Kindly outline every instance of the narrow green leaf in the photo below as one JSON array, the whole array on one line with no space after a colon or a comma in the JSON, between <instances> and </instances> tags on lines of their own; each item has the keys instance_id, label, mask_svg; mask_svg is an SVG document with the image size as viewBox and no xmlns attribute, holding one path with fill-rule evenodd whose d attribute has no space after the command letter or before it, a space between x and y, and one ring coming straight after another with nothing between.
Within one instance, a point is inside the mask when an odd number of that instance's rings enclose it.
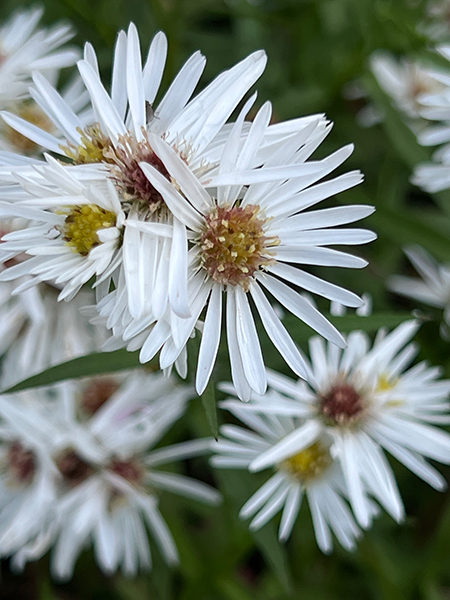
<instances>
[{"instance_id":1,"label":"narrow green leaf","mask_svg":"<svg viewBox=\"0 0 450 600\"><path fill-rule=\"evenodd\" d=\"M264 557L275 573L287 594L291 594L292 590L292 581L288 565L286 549L277 539L275 524L270 522L257 532L252 532L252 536Z\"/></svg>"},{"instance_id":2,"label":"narrow green leaf","mask_svg":"<svg viewBox=\"0 0 450 600\"><path fill-rule=\"evenodd\" d=\"M38 387L51 384L65 380L114 372L140 366L139 359L139 352L129 352L124 349L112 352L96 353L77 358L50 368L18 383L3 392L4 393L16 392L29 388Z\"/></svg>"},{"instance_id":3,"label":"narrow green leaf","mask_svg":"<svg viewBox=\"0 0 450 600\"><path fill-rule=\"evenodd\" d=\"M334 316L324 312L325 317L332 322L341 333L348 333L354 330L361 330L370 333L375 332L382 327L393 328L403 322L414 318L411 313L405 312L381 312L366 316L360 316L353 314L342 316ZM296 342L299 342L312 336L316 333L308 326L293 315L287 315L282 321Z\"/></svg>"},{"instance_id":4,"label":"narrow green leaf","mask_svg":"<svg viewBox=\"0 0 450 600\"><path fill-rule=\"evenodd\" d=\"M202 402L206 415L213 437L217 440L219 435L218 428L217 410L216 405L215 392L215 388L212 379L210 379L209 383L201 397Z\"/></svg>"}]
</instances>

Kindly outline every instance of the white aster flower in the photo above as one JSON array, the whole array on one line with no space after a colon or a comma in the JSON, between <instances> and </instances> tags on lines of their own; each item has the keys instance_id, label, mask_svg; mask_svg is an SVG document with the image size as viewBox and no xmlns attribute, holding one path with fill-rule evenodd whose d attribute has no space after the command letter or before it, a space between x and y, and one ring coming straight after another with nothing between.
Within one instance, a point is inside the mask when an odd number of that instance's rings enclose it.
<instances>
[{"instance_id":1,"label":"white aster flower","mask_svg":"<svg viewBox=\"0 0 450 600\"><path fill-rule=\"evenodd\" d=\"M421 99L424 95L441 93L445 86L434 75L436 70L406 59L398 60L391 54L384 51L377 51L371 56L370 63L371 69L383 90L390 96L398 109L408 117L415 120L420 117L422 108Z\"/></svg>"},{"instance_id":2,"label":"white aster flower","mask_svg":"<svg viewBox=\"0 0 450 600\"><path fill-rule=\"evenodd\" d=\"M68 25L59 25L49 28L38 28L38 24L44 11L40 8L19 11L11 17L9 21L0 28L0 105L4 108L14 103L21 98L27 97L32 73L38 71L53 78L55 72L62 68L75 64L78 57L78 52L72 49L60 49L64 44L73 37L72 28Z\"/></svg>"},{"instance_id":3,"label":"white aster flower","mask_svg":"<svg viewBox=\"0 0 450 600\"><path fill-rule=\"evenodd\" d=\"M296 416L304 421L302 425L252 461L250 470L256 471L278 464L294 453L300 452L325 436L331 438L331 454L341 464L350 501L358 522L364 527L370 526L373 510L370 497L375 498L398 522L403 518L404 510L392 470L384 454L383 449L390 453L413 472L438 490L445 489L446 481L424 458L432 459L446 464L450 464L450 435L432 424L448 424L450 380L438 380L440 370L423 362L408 368L418 349L414 343L409 343L418 326L415 321L403 323L387 335L380 331L371 350L368 335L357 330L348 335L346 349L342 351L333 344L328 344L328 350L321 338L310 339L311 369L312 374L308 385L302 381L297 382L276 373L270 373L268 377L270 386L279 393L277 398L256 398L251 404L242 406L244 410L281 416Z\"/></svg>"},{"instance_id":4,"label":"white aster flower","mask_svg":"<svg viewBox=\"0 0 450 600\"><path fill-rule=\"evenodd\" d=\"M421 277L421 279L403 276L393 276L388 279L388 288L396 293L444 310L444 320L450 327L450 265L437 263L429 253L419 246L412 246L405 249L405 253Z\"/></svg>"},{"instance_id":5,"label":"white aster flower","mask_svg":"<svg viewBox=\"0 0 450 600\"><path fill-rule=\"evenodd\" d=\"M352 152L350 145L319 161L306 161L326 134L316 122L286 141L257 169L250 168L270 119L271 107L267 102L255 118L244 145L240 144L242 125L248 105L244 108L225 146L217 177L211 179L208 186L217 190L212 197L168 144L155 136L150 137L151 143L180 190L180 192L156 169L142 162L141 166L174 215L173 238L190 239L190 249L187 255L181 242L168 270L181 280L187 267L190 318L184 320L169 314L158 320L150 313L140 320L127 319L120 304L123 294L119 285L113 304L106 297L99 309L110 325L120 321L117 331L129 342L129 347L141 346L140 361L147 362L161 349L160 368L170 367L182 353L204 308L207 307L199 356L196 385L198 394L203 393L211 374L219 346L222 317L222 292L226 292L227 337L233 379L241 399L249 399L252 390L263 394L266 387L265 369L249 298L254 302L268 335L294 372L303 377L307 374L303 358L263 291L267 290L284 307L334 343L344 345L341 335L308 300L281 280L350 306L359 306L363 303L355 294L320 279L294 265L321 265L362 268L367 264L364 260L329 248L332 244L361 244L375 239L374 233L360 229L333 229L337 225L351 223L372 213L373 208L365 206L338 207L315 211L305 211L320 201L360 183L363 178L358 170L322 183L316 183L338 167Z\"/></svg>"},{"instance_id":6,"label":"white aster flower","mask_svg":"<svg viewBox=\"0 0 450 600\"><path fill-rule=\"evenodd\" d=\"M57 470L58 496L52 506L51 519L41 519L40 523L19 548L10 549L4 554L14 553L12 561L15 568L21 569L27 561L39 558L52 546L51 570L54 577L64 580L71 577L77 557L84 548L92 543L99 566L109 575L121 567L127 575L135 575L140 568L148 569L152 566L147 530L151 533L167 562L173 564L179 561L175 543L158 507L160 490L165 490L214 505L221 501L219 493L208 485L177 473L163 471L159 468L167 463L204 454L209 448L211 440L194 440L156 449L152 449L175 422L184 414L192 390L175 384L160 374L147 375L141 372L124 377L108 376L80 383L70 382L60 384L39 408L39 419L53 429L47 440L47 446ZM9 402L9 411L18 415L28 407Z\"/></svg>"},{"instance_id":7,"label":"white aster flower","mask_svg":"<svg viewBox=\"0 0 450 600\"><path fill-rule=\"evenodd\" d=\"M47 156L48 165L37 167L41 178L29 181L24 174L21 179L21 186L29 195L28 199L17 202L0 202L0 215L4 218L21 217L29 220L29 226L12 232L3 236L0 252L7 260L25 253L32 257L4 270L0 277L0 281L11 281L27 275L35 276L31 281L27 280L16 288L16 293L40 281L51 282L62 288L59 299L71 300L86 282L95 276L99 282L106 279L122 261L121 242L125 217L118 195L112 182L85 184L74 178L59 162Z\"/></svg>"},{"instance_id":8,"label":"white aster flower","mask_svg":"<svg viewBox=\"0 0 450 600\"><path fill-rule=\"evenodd\" d=\"M278 513L282 511L279 535L281 542L288 539L298 515L304 495L308 500L318 545L323 552L328 553L333 550L332 533L334 533L340 544L348 550L354 550L356 541L361 533L347 504L344 481L340 467L330 454L330 441L325 437L304 446L299 452L293 447L291 452L286 452L282 460L273 463L275 472L244 505L239 514L242 519L253 517L249 528L256 530L263 526ZM211 460L212 465L218 468L247 469L260 455L268 453L286 437L295 435L302 423L298 418L272 415L264 412L264 403L260 412L249 412L241 402L230 400L220 403L246 425L248 429L232 425L221 426L222 438L211 446L215 453ZM277 395L268 391L266 401L277 403Z\"/></svg>"}]
</instances>

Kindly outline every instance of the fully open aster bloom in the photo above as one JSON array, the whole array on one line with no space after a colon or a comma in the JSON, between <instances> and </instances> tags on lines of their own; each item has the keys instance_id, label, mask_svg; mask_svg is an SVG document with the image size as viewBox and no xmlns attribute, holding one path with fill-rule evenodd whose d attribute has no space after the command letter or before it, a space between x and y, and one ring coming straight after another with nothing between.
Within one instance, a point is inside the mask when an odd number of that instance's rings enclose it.
<instances>
[{"instance_id":1,"label":"fully open aster bloom","mask_svg":"<svg viewBox=\"0 0 450 600\"><path fill-rule=\"evenodd\" d=\"M344 480L339 466L330 453L330 440L325 436L297 451L294 447L279 461L273 464L274 473L244 505L239 513L242 519L253 517L249 528L256 530L263 526L278 513L282 511L279 533L280 540L284 541L289 538L301 507L303 496L307 498L311 513L317 542L321 550L327 554L333 549L332 532L344 548L354 550L356 541L361 533L347 504ZM220 428L222 436L217 443L212 443L212 448L215 453L211 460L212 465L219 468L247 469L259 456L268 452L283 439L294 434L302 423L297 417L281 417L265 413L263 409L259 412L245 410L248 406L232 399L221 403L222 408L226 408L245 425L246 429L233 425L225 425ZM268 391L266 401L276 403L277 395Z\"/></svg>"},{"instance_id":2,"label":"fully open aster bloom","mask_svg":"<svg viewBox=\"0 0 450 600\"><path fill-rule=\"evenodd\" d=\"M233 379L241 399L249 399L252 390L263 394L266 388L265 368L249 299L253 300L268 335L294 372L303 377L307 374L303 358L266 297L264 289L274 296L284 307L334 343L346 345L340 334L309 301L281 280L350 306L359 306L363 303L355 294L317 278L296 265L322 265L360 268L367 264L364 260L329 248L332 244L362 244L375 239L374 233L360 229L334 229L338 225L351 223L372 213L372 207L353 206L311 211L306 210L320 201L360 183L362 179L360 172L351 172L326 182L317 183L341 164L351 154L352 146L346 147L319 161L306 161L323 139L323 132L315 122L285 142L257 169L250 168L270 120L271 108L267 102L255 118L245 143L241 144L241 130L248 104L243 110L232 131L224 149L217 176L207 185L218 190L211 196L167 143L153 135L149 138L155 150L179 188L180 192L154 167L141 163L142 168L151 182L161 194L174 216L174 226L186 230L190 245L187 263L190 318L184 320L169 314L157 321L151 313L139 321L121 319L118 328L120 335L141 345L140 361L147 362L161 349L160 364L163 369L172 365L184 349L204 308L206 312L198 363L196 385L199 395L205 389L211 374L219 346L222 317L222 292L226 293L227 338ZM112 304L106 297L99 310L110 322L119 323L121 290L119 286ZM182 261L182 250L177 253Z\"/></svg>"},{"instance_id":3,"label":"fully open aster bloom","mask_svg":"<svg viewBox=\"0 0 450 600\"><path fill-rule=\"evenodd\" d=\"M72 49L60 49L64 44L73 37L73 32L71 27L67 25L59 25L49 28L37 28L44 10L37 8L19 11L5 24L0 29L0 107L5 108L14 103L20 98L28 97L28 88L31 82L31 76L34 71L52 75L61 68L73 65L79 57L78 52Z\"/></svg>"},{"instance_id":4,"label":"fully open aster bloom","mask_svg":"<svg viewBox=\"0 0 450 600\"><path fill-rule=\"evenodd\" d=\"M135 575L139 568L151 568L151 557L147 534L148 529L169 564L177 563L178 555L174 541L158 507L159 499L158 490L165 490L214 505L221 501L219 493L205 484L180 474L160 470L160 466L177 460L204 454L210 446L210 440L194 440L152 450L171 426L184 414L192 390L175 384L161 375L136 373L126 377L104 377L79 383L67 382L55 388L56 397L40 406L41 420L53 426L54 430L47 443L57 471L57 500L52 507L51 519L41 519L39 530L18 548L14 548L13 565L20 570L27 561L39 558L52 546L51 569L55 578L66 579L71 576L77 557L84 548L92 543L100 569L109 574L121 568L129 575ZM9 410L19 412L27 408L9 403Z\"/></svg>"},{"instance_id":5,"label":"fully open aster bloom","mask_svg":"<svg viewBox=\"0 0 450 600\"><path fill-rule=\"evenodd\" d=\"M393 276L388 279L388 288L396 293L444 310L444 320L450 327L450 265L437 263L429 253L419 246L412 246L405 249L405 253L422 279L403 276Z\"/></svg>"},{"instance_id":6,"label":"fully open aster bloom","mask_svg":"<svg viewBox=\"0 0 450 600\"><path fill-rule=\"evenodd\" d=\"M346 349L342 351L331 343L327 349L322 339L315 337L310 340L311 376L308 384L302 381L295 382L282 375L270 373L268 377L271 388L279 393L265 398L255 398L253 402L243 406L242 410L280 416L296 416L303 421L297 428L251 462L250 470L257 471L277 464L318 442L325 435L331 439L330 454L341 464L350 501L358 521L364 528L370 524L373 512L372 496L398 521L403 518L404 510L392 470L385 456L383 448L416 474L438 490L445 489L446 481L424 458L432 459L446 464L450 464L450 435L432 425L448 423L450 380L439 380L440 370L423 362L408 368L418 350L417 345L409 342L419 327L415 321L403 323L387 335L380 331L371 349L367 334L357 330L348 335Z\"/></svg>"},{"instance_id":7,"label":"fully open aster bloom","mask_svg":"<svg viewBox=\"0 0 450 600\"><path fill-rule=\"evenodd\" d=\"M74 297L85 283L95 276L100 283L104 279L108 285L110 275L122 261L121 242L125 217L116 189L111 181L84 184L73 176L55 159L47 156L48 164L35 168L39 173L39 179L29 180L24 174L21 179L21 188L28 193L28 199L17 202L0 202L0 215L4 218L21 217L29 220L29 225L5 235L0 250L0 256L7 260L26 254L33 256L3 270L0 281L11 281L27 275L36 276L16 287L16 293L41 281L53 282L62 288L59 298L69 300Z\"/></svg>"}]
</instances>

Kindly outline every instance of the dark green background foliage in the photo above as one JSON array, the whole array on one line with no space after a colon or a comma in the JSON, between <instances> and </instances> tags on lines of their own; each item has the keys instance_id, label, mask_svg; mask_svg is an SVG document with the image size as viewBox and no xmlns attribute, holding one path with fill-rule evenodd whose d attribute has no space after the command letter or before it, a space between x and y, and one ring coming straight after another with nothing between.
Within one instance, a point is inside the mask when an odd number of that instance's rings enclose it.
<instances>
[{"instance_id":1,"label":"dark green background foliage","mask_svg":"<svg viewBox=\"0 0 450 600\"><path fill-rule=\"evenodd\" d=\"M103 73L108 77L115 33L132 19L139 27L144 48L158 29L165 29L169 39L169 60L165 78L169 82L190 53L199 48L209 58L202 84L255 49L264 48L269 56L268 68L258 84L259 103L271 99L276 120L324 111L336 126L320 150L321 156L353 141L356 150L344 168L360 168L366 175L365 183L330 202L375 204L378 212L365 223L377 231L379 239L369 246L355 249L370 260L370 266L361 272L347 272L343 269L321 269L321 275L361 293L368 290L373 296L375 317L357 320L353 315L337 320L342 332L362 325L372 333L381 323L392 327L415 307L412 302L397 299L386 291L385 280L390 274L410 271L401 246L418 241L439 259L450 262L450 199L446 193L431 198L409 184L412 166L430 155L429 149L420 148L367 69L369 55L379 47L396 53L436 60L415 27L424 9L422 2L392 0L45 0L47 23L63 18L71 19L78 31L76 42L91 41L97 49ZM238 509L261 482L261 477L233 472L219 472L213 477L227 499L221 509L205 508L187 500L163 494L161 508L172 530L181 553L181 568L172 571L165 566L155 548L153 572L130 581L119 575L107 579L99 572L89 551L80 558L73 581L60 586L49 581L47 559L28 566L23 576L13 576L4 564L0 596L3 600L145 600L278 600L289 598L308 600L362 599L367 600L443 600L450 597L450 507L448 494L438 493L394 463L408 516L402 527L383 514L352 555L337 547L333 555L326 558L316 547L308 510L305 504L286 548L277 543L275 521L253 536L237 518ZM372 98L388 112L384 123L366 130L358 126L354 117L361 104L343 99L342 88L347 82L363 76ZM419 307L425 322L418 337L422 346L421 357L443 366L450 377L450 345L439 338L439 311ZM200 399L193 401L188 416L165 438L164 443L211 433ZM211 483L212 476L204 460L196 459L179 468ZM66 377L98 369L82 359L51 376ZM297 342L304 346L310 332L293 317L285 321ZM266 364L282 370L282 362L262 334ZM226 347L214 375L216 382L227 376ZM16 0L1 0L0 17L5 18L17 5ZM211 402L214 393L210 389L203 403ZM449 479L450 467L439 467ZM128 365L137 359L128 355ZM219 413L219 422L228 417Z\"/></svg>"}]
</instances>

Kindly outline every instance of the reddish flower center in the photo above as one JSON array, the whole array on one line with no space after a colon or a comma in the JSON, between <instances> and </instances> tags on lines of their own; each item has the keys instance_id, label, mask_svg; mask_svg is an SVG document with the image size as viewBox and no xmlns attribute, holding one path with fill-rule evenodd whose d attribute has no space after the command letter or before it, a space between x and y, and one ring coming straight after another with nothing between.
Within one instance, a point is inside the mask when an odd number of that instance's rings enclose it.
<instances>
[{"instance_id":1,"label":"reddish flower center","mask_svg":"<svg viewBox=\"0 0 450 600\"><path fill-rule=\"evenodd\" d=\"M143 468L134 460L127 461L113 460L110 466L111 470L128 481L133 484L138 484L141 482L143 475Z\"/></svg>"},{"instance_id":2,"label":"reddish flower center","mask_svg":"<svg viewBox=\"0 0 450 600\"><path fill-rule=\"evenodd\" d=\"M87 479L94 471L93 467L84 462L73 450L68 450L61 455L57 461L57 465L67 484L71 486L75 486Z\"/></svg>"},{"instance_id":3,"label":"reddish flower center","mask_svg":"<svg viewBox=\"0 0 450 600\"><path fill-rule=\"evenodd\" d=\"M357 392L353 386L346 383L340 383L333 386L327 393L320 397L320 411L323 417L334 425L347 425L351 424L361 416L365 408L365 402L362 396Z\"/></svg>"},{"instance_id":4,"label":"reddish flower center","mask_svg":"<svg viewBox=\"0 0 450 600\"><path fill-rule=\"evenodd\" d=\"M18 483L29 483L33 478L35 471L35 456L33 452L29 450L26 450L20 441L16 440L10 446L8 450L7 459L10 471L15 479Z\"/></svg>"}]
</instances>

